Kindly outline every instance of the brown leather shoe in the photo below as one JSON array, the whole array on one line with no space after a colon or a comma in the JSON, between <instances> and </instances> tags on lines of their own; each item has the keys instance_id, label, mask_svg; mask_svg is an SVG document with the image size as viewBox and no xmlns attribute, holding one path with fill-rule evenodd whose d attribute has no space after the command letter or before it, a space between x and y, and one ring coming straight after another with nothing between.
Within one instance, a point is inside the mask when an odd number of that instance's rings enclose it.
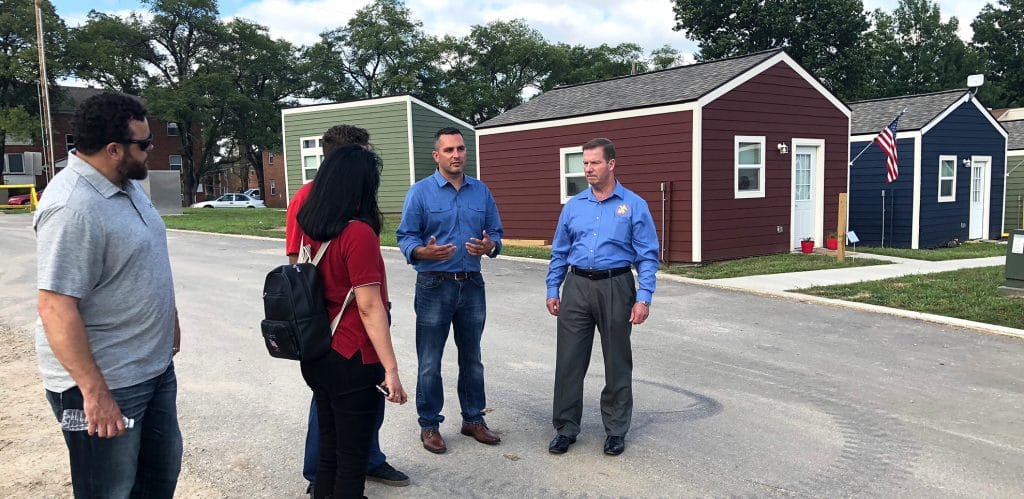
<instances>
[{"instance_id":1,"label":"brown leather shoe","mask_svg":"<svg viewBox=\"0 0 1024 499\"><path fill-rule=\"evenodd\" d=\"M437 429L421 429L421 433L420 437L424 448L432 453L439 454L445 453L447 449L445 441Z\"/></svg>"},{"instance_id":2,"label":"brown leather shoe","mask_svg":"<svg viewBox=\"0 0 1024 499\"><path fill-rule=\"evenodd\" d=\"M461 430L462 435L471 436L479 442L490 445L495 445L501 442L500 437L488 428L485 422L482 421L478 423L463 423Z\"/></svg>"}]
</instances>

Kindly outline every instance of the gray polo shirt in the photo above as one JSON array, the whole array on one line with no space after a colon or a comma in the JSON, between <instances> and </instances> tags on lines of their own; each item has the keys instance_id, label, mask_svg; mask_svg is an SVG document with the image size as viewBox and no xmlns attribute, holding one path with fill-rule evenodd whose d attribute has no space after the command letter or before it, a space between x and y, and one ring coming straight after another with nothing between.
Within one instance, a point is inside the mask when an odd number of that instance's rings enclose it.
<instances>
[{"instance_id":1,"label":"gray polo shirt","mask_svg":"<svg viewBox=\"0 0 1024 499\"><path fill-rule=\"evenodd\" d=\"M51 180L35 214L34 225L37 236L37 288L79 298L78 308L85 325L91 352L110 389L127 387L151 379L164 372L171 362L175 314L175 301L164 224L147 195L137 181L129 181L125 189L116 186L85 161L71 153L66 168ZM61 393L76 384L54 355L39 320L36 327L36 346L39 369L46 389Z\"/></svg>"}]
</instances>

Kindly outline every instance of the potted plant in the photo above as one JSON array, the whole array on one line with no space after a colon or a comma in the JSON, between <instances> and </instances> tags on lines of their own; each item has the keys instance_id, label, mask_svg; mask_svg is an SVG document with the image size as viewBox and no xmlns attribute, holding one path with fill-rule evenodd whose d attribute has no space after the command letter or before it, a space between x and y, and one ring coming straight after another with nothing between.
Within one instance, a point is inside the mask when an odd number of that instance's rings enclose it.
<instances>
[{"instance_id":1,"label":"potted plant","mask_svg":"<svg viewBox=\"0 0 1024 499\"><path fill-rule=\"evenodd\" d=\"M801 240L801 251L805 254L809 254L813 252L814 246L814 237L807 237Z\"/></svg>"},{"instance_id":2,"label":"potted plant","mask_svg":"<svg viewBox=\"0 0 1024 499\"><path fill-rule=\"evenodd\" d=\"M830 250L837 250L838 246L838 235L834 232L830 232L826 237L826 248Z\"/></svg>"}]
</instances>

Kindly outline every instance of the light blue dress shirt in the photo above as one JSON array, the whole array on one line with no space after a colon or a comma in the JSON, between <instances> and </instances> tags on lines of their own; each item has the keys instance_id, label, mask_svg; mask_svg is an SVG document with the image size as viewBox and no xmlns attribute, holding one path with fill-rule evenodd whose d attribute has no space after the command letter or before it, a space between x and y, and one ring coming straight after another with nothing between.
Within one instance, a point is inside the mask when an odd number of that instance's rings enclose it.
<instances>
[{"instance_id":1,"label":"light blue dress shirt","mask_svg":"<svg viewBox=\"0 0 1024 499\"><path fill-rule=\"evenodd\" d=\"M590 188L576 195L566 203L560 215L552 245L550 265L546 280L547 288L547 298L558 298L560 286L564 280L569 266L585 269L605 270L630 266L636 267L639 285L636 301L650 302L656 287L656 273L659 267L659 244L653 220L646 201L616 181L613 193L602 202L597 199Z\"/></svg>"},{"instance_id":2,"label":"light blue dress shirt","mask_svg":"<svg viewBox=\"0 0 1024 499\"><path fill-rule=\"evenodd\" d=\"M407 193L401 221L396 233L398 245L408 262L413 265L417 272L479 272L481 268L479 257L470 256L464 246L471 238L482 239L482 233L485 229L489 237L496 245L495 250L489 255L492 259L500 253L503 230L499 214L492 194L483 182L465 175L462 188L458 190L436 170L434 174L414 184ZM416 247L427 245L432 235L436 237L436 245L452 244L456 247L450 260L441 261L413 259L413 252Z\"/></svg>"}]
</instances>

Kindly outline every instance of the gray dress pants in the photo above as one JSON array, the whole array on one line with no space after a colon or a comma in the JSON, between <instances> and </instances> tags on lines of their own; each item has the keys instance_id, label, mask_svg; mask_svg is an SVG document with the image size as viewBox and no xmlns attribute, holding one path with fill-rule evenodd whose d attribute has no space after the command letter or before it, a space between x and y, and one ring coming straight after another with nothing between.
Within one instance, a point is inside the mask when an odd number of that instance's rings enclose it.
<instances>
[{"instance_id":1,"label":"gray dress pants","mask_svg":"<svg viewBox=\"0 0 1024 499\"><path fill-rule=\"evenodd\" d=\"M590 362L595 326L600 333L605 372L605 386L601 394L600 405L605 432L609 436L624 436L629 430L633 403L632 392L632 363L630 337L632 325L629 320L636 293L633 274L629 272L603 280L592 280L568 272L562 291L559 314L557 318L557 346L552 421L558 434L575 438L580 432L584 379Z\"/></svg>"}]
</instances>

